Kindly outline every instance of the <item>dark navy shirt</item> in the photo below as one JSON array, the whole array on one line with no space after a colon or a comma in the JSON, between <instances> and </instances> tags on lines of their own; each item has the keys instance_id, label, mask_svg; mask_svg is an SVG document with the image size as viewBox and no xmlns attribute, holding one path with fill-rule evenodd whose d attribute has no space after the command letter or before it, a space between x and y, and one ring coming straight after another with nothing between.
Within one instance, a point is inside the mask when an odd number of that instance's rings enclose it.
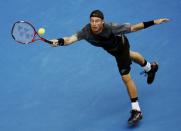
<instances>
[{"instance_id":1,"label":"dark navy shirt","mask_svg":"<svg viewBox=\"0 0 181 131\"><path fill-rule=\"evenodd\" d=\"M78 41L83 39L87 41L91 44L95 46L101 47L105 49L106 50L111 50L116 48L120 42L124 42L119 40L123 40L119 38L124 36L124 34L132 32L131 31L131 25L128 23L124 24L108 23L110 24L105 23L103 29L101 33L97 34L92 33L91 29L90 24L87 24L81 31L77 32Z\"/></svg>"}]
</instances>

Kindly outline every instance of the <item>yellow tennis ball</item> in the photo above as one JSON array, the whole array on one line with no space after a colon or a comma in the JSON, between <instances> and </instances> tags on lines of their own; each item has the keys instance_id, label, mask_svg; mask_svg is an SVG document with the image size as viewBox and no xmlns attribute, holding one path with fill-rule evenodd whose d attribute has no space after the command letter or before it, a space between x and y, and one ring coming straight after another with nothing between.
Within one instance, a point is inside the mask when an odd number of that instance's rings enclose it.
<instances>
[{"instance_id":1,"label":"yellow tennis ball","mask_svg":"<svg viewBox=\"0 0 181 131\"><path fill-rule=\"evenodd\" d=\"M39 36L40 35L44 35L45 33L45 29L43 28L39 28L38 31Z\"/></svg>"}]
</instances>

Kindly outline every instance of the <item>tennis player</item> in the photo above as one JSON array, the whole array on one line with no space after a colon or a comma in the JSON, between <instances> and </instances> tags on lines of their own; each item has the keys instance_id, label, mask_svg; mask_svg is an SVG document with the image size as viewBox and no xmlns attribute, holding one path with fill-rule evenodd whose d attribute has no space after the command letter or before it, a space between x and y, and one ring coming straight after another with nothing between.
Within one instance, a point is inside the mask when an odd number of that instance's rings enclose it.
<instances>
[{"instance_id":1,"label":"tennis player","mask_svg":"<svg viewBox=\"0 0 181 131\"><path fill-rule=\"evenodd\" d=\"M147 83L150 84L154 81L155 75L158 69L158 65L155 61L151 63L146 60L140 53L136 52L130 50L130 45L128 39L125 35L127 33L135 32L149 27L155 25L161 24L169 21L169 19L165 18L158 19L139 23L138 24L134 24L132 25L128 23L123 24L111 23L107 23L104 21L104 17L103 13L99 10L95 10L90 13L90 23L86 25L79 31L71 36L50 40L53 42L52 46L66 46L81 40L85 40L92 45L97 47L101 47L115 58L121 77L127 89L130 99L132 107L130 119L129 117L128 122L130 124L134 124L141 120L143 116L139 105L138 98L137 89L135 84L131 77L130 72L131 68L130 66L132 62L132 61L138 63L143 69L147 75Z\"/></svg>"}]
</instances>

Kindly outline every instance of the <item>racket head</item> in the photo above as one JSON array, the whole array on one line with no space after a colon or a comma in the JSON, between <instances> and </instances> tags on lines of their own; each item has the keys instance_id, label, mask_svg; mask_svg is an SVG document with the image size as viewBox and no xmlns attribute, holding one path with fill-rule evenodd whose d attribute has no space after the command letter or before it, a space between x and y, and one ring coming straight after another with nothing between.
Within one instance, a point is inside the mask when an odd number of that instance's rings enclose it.
<instances>
[{"instance_id":1,"label":"racket head","mask_svg":"<svg viewBox=\"0 0 181 131\"><path fill-rule=\"evenodd\" d=\"M13 39L19 43L23 44L27 44L31 43L35 41L35 37L38 35L35 29L32 24L28 23L30 22L22 21L18 21L16 22L15 22L13 26L11 32L11 36L12 34Z\"/></svg>"}]
</instances>

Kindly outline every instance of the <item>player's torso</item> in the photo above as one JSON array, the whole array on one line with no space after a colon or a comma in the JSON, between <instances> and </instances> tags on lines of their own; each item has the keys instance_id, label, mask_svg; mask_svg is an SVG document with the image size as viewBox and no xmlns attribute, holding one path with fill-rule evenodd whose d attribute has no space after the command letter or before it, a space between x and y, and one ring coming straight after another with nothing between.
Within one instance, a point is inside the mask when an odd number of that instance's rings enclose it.
<instances>
[{"instance_id":1,"label":"player's torso","mask_svg":"<svg viewBox=\"0 0 181 131\"><path fill-rule=\"evenodd\" d=\"M102 47L106 49L106 48L111 49L111 48L115 48L115 47L117 44L116 39L117 41L117 39L111 28L112 27L107 24L104 24L104 26L102 32L98 34L94 34L91 30L90 24L89 23L86 27L87 32L86 39L88 42L95 46Z\"/></svg>"}]
</instances>

